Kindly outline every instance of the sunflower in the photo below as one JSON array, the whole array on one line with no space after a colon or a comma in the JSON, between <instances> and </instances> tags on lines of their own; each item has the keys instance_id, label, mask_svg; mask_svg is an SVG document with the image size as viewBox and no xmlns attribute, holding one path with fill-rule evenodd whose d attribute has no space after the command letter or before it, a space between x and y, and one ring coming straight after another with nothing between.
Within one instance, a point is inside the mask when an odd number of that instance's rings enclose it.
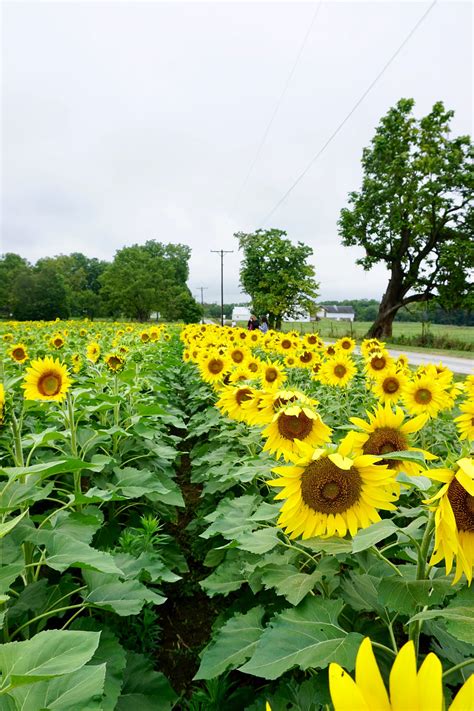
<instances>
[{"instance_id":1,"label":"sunflower","mask_svg":"<svg viewBox=\"0 0 474 711\"><path fill-rule=\"evenodd\" d=\"M198 364L202 378L209 383L213 383L222 380L224 376L230 369L230 363L227 358L216 351L210 351L199 356Z\"/></svg>"},{"instance_id":2,"label":"sunflower","mask_svg":"<svg viewBox=\"0 0 474 711\"><path fill-rule=\"evenodd\" d=\"M315 352L311 350L304 350L298 352L296 360L299 367L306 368L311 368L314 363L319 360L319 355Z\"/></svg>"},{"instance_id":3,"label":"sunflower","mask_svg":"<svg viewBox=\"0 0 474 711\"><path fill-rule=\"evenodd\" d=\"M117 372L123 368L125 360L121 354L115 352L114 353L110 353L105 356L104 360L108 368L113 372Z\"/></svg>"},{"instance_id":4,"label":"sunflower","mask_svg":"<svg viewBox=\"0 0 474 711\"><path fill-rule=\"evenodd\" d=\"M331 663L329 667L329 687L334 711L445 711L442 682L442 666L437 656L431 652L427 655L418 671L414 643L410 640L399 650L390 672L389 693L387 691L372 649L371 641L367 636L360 645L357 655L355 669L355 681L338 663ZM474 675L471 675L458 692L447 711L468 711L473 708L474 690Z\"/></svg>"},{"instance_id":5,"label":"sunflower","mask_svg":"<svg viewBox=\"0 0 474 711\"><path fill-rule=\"evenodd\" d=\"M395 365L398 371L408 371L409 369L409 361L407 355L403 354L400 354L397 358L395 362Z\"/></svg>"},{"instance_id":6,"label":"sunflower","mask_svg":"<svg viewBox=\"0 0 474 711\"><path fill-rule=\"evenodd\" d=\"M260 377L263 387L267 389L272 389L280 387L282 383L286 380L286 375L282 366L276 363L271 362L267 362L262 364L260 373Z\"/></svg>"},{"instance_id":7,"label":"sunflower","mask_svg":"<svg viewBox=\"0 0 474 711\"><path fill-rule=\"evenodd\" d=\"M380 341L375 338L369 338L362 341L360 348L361 353L364 358L368 358L372 354L376 352L382 352L385 348L385 343Z\"/></svg>"},{"instance_id":8,"label":"sunflower","mask_svg":"<svg viewBox=\"0 0 474 711\"><path fill-rule=\"evenodd\" d=\"M474 375L470 375L468 376L467 376L464 382L464 388L470 397L474 397Z\"/></svg>"},{"instance_id":9,"label":"sunflower","mask_svg":"<svg viewBox=\"0 0 474 711\"><path fill-rule=\"evenodd\" d=\"M474 440L474 400L469 400L460 405L460 409L463 414L455 418L454 421L459 432L460 439L465 439Z\"/></svg>"},{"instance_id":10,"label":"sunflower","mask_svg":"<svg viewBox=\"0 0 474 711\"><path fill-rule=\"evenodd\" d=\"M308 407L317 408L318 401L308 397L302 391L291 389L293 390L279 389L281 390L258 391L259 397L244 406L249 410L249 423L259 425L267 425L271 423L276 413L281 409L294 403L303 404Z\"/></svg>"},{"instance_id":11,"label":"sunflower","mask_svg":"<svg viewBox=\"0 0 474 711\"><path fill-rule=\"evenodd\" d=\"M90 343L87 347L86 354L87 359L92 362L96 363L100 356L101 350L100 345L95 341Z\"/></svg>"},{"instance_id":12,"label":"sunflower","mask_svg":"<svg viewBox=\"0 0 474 711\"><path fill-rule=\"evenodd\" d=\"M314 449L303 444L298 447L301 458L296 460L293 466L277 467L273 470L280 477L267 482L273 486L284 487L274 498L285 499L277 522L292 539L302 535L304 539L316 536L327 537L335 535L343 537L349 532L353 537L360 528L365 528L380 519L377 509L394 510L395 486L393 476L387 466L379 464L380 458L370 455L349 455L350 450L344 442L338 448Z\"/></svg>"},{"instance_id":13,"label":"sunflower","mask_svg":"<svg viewBox=\"0 0 474 711\"><path fill-rule=\"evenodd\" d=\"M393 360L390 356L387 351L378 351L368 356L365 368L365 372L368 377L379 377L387 371L393 364Z\"/></svg>"},{"instance_id":14,"label":"sunflower","mask_svg":"<svg viewBox=\"0 0 474 711\"><path fill-rule=\"evenodd\" d=\"M243 405L254 398L255 394L254 389L247 385L241 385L243 386L231 387L227 387L222 390L220 398L216 403L216 406L228 417L238 421L247 421L248 417Z\"/></svg>"},{"instance_id":15,"label":"sunflower","mask_svg":"<svg viewBox=\"0 0 474 711\"><path fill-rule=\"evenodd\" d=\"M255 378L254 374L246 367L246 363L243 366L234 368L229 375L228 379L229 383L238 383L243 381L250 380Z\"/></svg>"},{"instance_id":16,"label":"sunflower","mask_svg":"<svg viewBox=\"0 0 474 711\"><path fill-rule=\"evenodd\" d=\"M397 369L396 365L389 368L380 376L375 379L372 386L372 390L379 400L383 403L397 403L400 399L403 393L404 389L408 382L408 377L404 372Z\"/></svg>"},{"instance_id":17,"label":"sunflower","mask_svg":"<svg viewBox=\"0 0 474 711\"><path fill-rule=\"evenodd\" d=\"M14 338L12 333L9 332L4 334L3 335L2 337L5 342L9 342L13 341Z\"/></svg>"},{"instance_id":18,"label":"sunflower","mask_svg":"<svg viewBox=\"0 0 474 711\"><path fill-rule=\"evenodd\" d=\"M350 357L340 352L333 357L328 359L323 363L319 372L320 381L326 384L337 386L342 388L347 386L357 372L356 366Z\"/></svg>"},{"instance_id":19,"label":"sunflower","mask_svg":"<svg viewBox=\"0 0 474 711\"><path fill-rule=\"evenodd\" d=\"M80 370L82 366L82 359L79 353L74 353L71 357L72 364L74 373L78 373Z\"/></svg>"},{"instance_id":20,"label":"sunflower","mask_svg":"<svg viewBox=\"0 0 474 711\"><path fill-rule=\"evenodd\" d=\"M308 347L313 348L320 350L324 348L324 343L320 337L317 333L306 334L303 338L303 344Z\"/></svg>"},{"instance_id":21,"label":"sunflower","mask_svg":"<svg viewBox=\"0 0 474 711\"><path fill-rule=\"evenodd\" d=\"M352 338L348 337L343 337L336 342L336 346L340 349L346 353L350 353L354 350L356 345L356 341Z\"/></svg>"},{"instance_id":22,"label":"sunflower","mask_svg":"<svg viewBox=\"0 0 474 711\"><path fill-rule=\"evenodd\" d=\"M299 338L293 333L281 336L275 344L275 349L279 352L286 355L289 352L297 348L299 344Z\"/></svg>"},{"instance_id":23,"label":"sunflower","mask_svg":"<svg viewBox=\"0 0 474 711\"><path fill-rule=\"evenodd\" d=\"M332 430L323 422L319 414L303 402L299 404L294 403L281 409L273 416L272 421L263 431L262 435L266 440L263 449L273 454L278 458L282 456L286 462L298 455L298 443L303 442L313 447L317 446L329 441Z\"/></svg>"},{"instance_id":24,"label":"sunflower","mask_svg":"<svg viewBox=\"0 0 474 711\"><path fill-rule=\"evenodd\" d=\"M453 563L456 558L456 568L453 585L461 578L463 573L470 584L472 579L474 562L474 458L464 458L457 461L457 470L443 469L430 470L427 475L431 478L444 484L439 491L431 498L424 502L428 504L438 502L435 508L435 543L430 565L435 565L444 559L446 568L446 574L450 573Z\"/></svg>"},{"instance_id":25,"label":"sunflower","mask_svg":"<svg viewBox=\"0 0 474 711\"><path fill-rule=\"evenodd\" d=\"M63 347L65 343L65 339L63 337L60 333L55 333L52 337L49 342L52 346L58 350L62 348Z\"/></svg>"},{"instance_id":26,"label":"sunflower","mask_svg":"<svg viewBox=\"0 0 474 711\"><path fill-rule=\"evenodd\" d=\"M446 401L446 393L437 381L428 375L422 375L415 378L406 385L403 395L403 401L410 414L419 414L426 413L432 418L436 417L441 410L444 409Z\"/></svg>"},{"instance_id":27,"label":"sunflower","mask_svg":"<svg viewBox=\"0 0 474 711\"><path fill-rule=\"evenodd\" d=\"M88 332L87 329L83 328L82 327L79 331L79 335L81 338L86 337Z\"/></svg>"},{"instance_id":28,"label":"sunflower","mask_svg":"<svg viewBox=\"0 0 474 711\"><path fill-rule=\"evenodd\" d=\"M229 349L229 350L227 355L234 364L238 366L243 365L247 358L248 358L249 354L248 350L240 347L236 347Z\"/></svg>"},{"instance_id":29,"label":"sunflower","mask_svg":"<svg viewBox=\"0 0 474 711\"><path fill-rule=\"evenodd\" d=\"M11 346L9 353L10 357L17 362L22 363L26 361L29 358L26 347L23 343L18 343Z\"/></svg>"},{"instance_id":30,"label":"sunflower","mask_svg":"<svg viewBox=\"0 0 474 711\"><path fill-rule=\"evenodd\" d=\"M425 458L430 460L437 459L432 453L411 446L409 436L421 430L428 420L427 414L423 414L405 421L405 415L402 409L397 407L393 411L389 402L384 405L379 404L372 413L367 413L368 421L355 417L350 418L351 423L363 431L350 431L342 441L357 454L368 454L382 457L385 453L401 451L417 451L422 452ZM391 460L386 461L382 459L382 463L387 464L389 468L396 471L403 471L412 476L416 476L424 471L421 465L415 462Z\"/></svg>"},{"instance_id":31,"label":"sunflower","mask_svg":"<svg viewBox=\"0 0 474 711\"><path fill-rule=\"evenodd\" d=\"M258 377L262 366L262 362L259 358L255 357L249 357L245 364L248 370L252 373L252 377Z\"/></svg>"},{"instance_id":32,"label":"sunflower","mask_svg":"<svg viewBox=\"0 0 474 711\"><path fill-rule=\"evenodd\" d=\"M148 330L145 329L140 332L139 338L142 343L146 343L150 341L150 336Z\"/></svg>"},{"instance_id":33,"label":"sunflower","mask_svg":"<svg viewBox=\"0 0 474 711\"><path fill-rule=\"evenodd\" d=\"M66 365L62 364L59 360L48 357L31 361L31 366L27 368L22 386L25 390L24 395L26 400L49 400L62 401L65 397L68 390L71 384Z\"/></svg>"}]
</instances>

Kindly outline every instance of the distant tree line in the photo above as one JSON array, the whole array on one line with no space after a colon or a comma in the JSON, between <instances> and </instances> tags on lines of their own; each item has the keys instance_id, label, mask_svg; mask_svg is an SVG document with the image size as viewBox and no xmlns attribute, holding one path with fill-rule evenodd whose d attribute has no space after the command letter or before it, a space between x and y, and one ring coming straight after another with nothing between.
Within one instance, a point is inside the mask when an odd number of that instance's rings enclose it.
<instances>
[{"instance_id":1,"label":"distant tree line","mask_svg":"<svg viewBox=\"0 0 474 711\"><path fill-rule=\"evenodd\" d=\"M425 321L436 324L440 324L466 326L474 326L474 313L467 309L454 309L448 310L443 308L435 302L421 304L414 304L409 307L403 307L399 309L394 320L402 322L420 322ZM349 300L329 301L317 305L329 305L352 306L355 316L356 321L370 322L375 320L379 311L380 302L374 299L347 299Z\"/></svg>"},{"instance_id":2,"label":"distant tree line","mask_svg":"<svg viewBox=\"0 0 474 711\"><path fill-rule=\"evenodd\" d=\"M154 314L167 321L180 320L195 322L200 320L202 313L201 307L193 297L186 283L189 276L188 264L191 252L189 247L179 244L164 244L151 240L142 245L134 245L118 250L112 262L87 257L79 252L40 259L33 265L17 254L9 253L0 256L0 317L18 320L52 320L56 318L85 317L92 319L99 317L124 318L146 321Z\"/></svg>"}]
</instances>

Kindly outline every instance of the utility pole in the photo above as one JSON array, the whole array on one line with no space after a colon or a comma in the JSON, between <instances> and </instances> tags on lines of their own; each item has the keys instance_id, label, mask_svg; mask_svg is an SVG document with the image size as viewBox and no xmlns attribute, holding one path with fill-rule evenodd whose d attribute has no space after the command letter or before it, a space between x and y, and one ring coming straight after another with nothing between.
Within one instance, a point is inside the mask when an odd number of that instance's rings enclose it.
<instances>
[{"instance_id":1,"label":"utility pole","mask_svg":"<svg viewBox=\"0 0 474 711\"><path fill-rule=\"evenodd\" d=\"M223 273L224 255L229 253L233 253L233 250L226 250L220 249L222 250L209 250L213 253L216 253L220 255L221 261L221 326L225 325L224 324L224 308L223 285Z\"/></svg>"},{"instance_id":2,"label":"utility pole","mask_svg":"<svg viewBox=\"0 0 474 711\"><path fill-rule=\"evenodd\" d=\"M200 290L201 294L201 306L203 310L202 321L203 324L204 322L204 311L203 307L204 303L203 298L203 291L207 289L207 287L199 286L201 287L195 287Z\"/></svg>"}]
</instances>

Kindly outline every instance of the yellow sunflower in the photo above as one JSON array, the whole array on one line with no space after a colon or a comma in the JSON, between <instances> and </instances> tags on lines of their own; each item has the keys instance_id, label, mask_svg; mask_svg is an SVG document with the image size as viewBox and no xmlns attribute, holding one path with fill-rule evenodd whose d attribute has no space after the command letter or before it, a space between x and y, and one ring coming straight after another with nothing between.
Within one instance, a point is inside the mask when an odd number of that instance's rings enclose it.
<instances>
[{"instance_id":1,"label":"yellow sunflower","mask_svg":"<svg viewBox=\"0 0 474 711\"><path fill-rule=\"evenodd\" d=\"M396 365L389 368L376 378L372 386L372 390L378 399L383 403L397 403L400 399L408 382L408 376L402 371L397 369Z\"/></svg>"},{"instance_id":2,"label":"yellow sunflower","mask_svg":"<svg viewBox=\"0 0 474 711\"><path fill-rule=\"evenodd\" d=\"M263 430L262 435L266 440L263 449L273 454L278 458L282 456L288 462L298 455L298 443L303 442L313 447L318 446L330 440L331 429L324 423L318 413L304 403L299 404L295 403L281 409L273 415L272 422Z\"/></svg>"},{"instance_id":3,"label":"yellow sunflower","mask_svg":"<svg viewBox=\"0 0 474 711\"><path fill-rule=\"evenodd\" d=\"M230 349L227 354L229 358L233 364L238 366L243 365L246 360L250 354L248 350L242 347L238 346Z\"/></svg>"},{"instance_id":4,"label":"yellow sunflower","mask_svg":"<svg viewBox=\"0 0 474 711\"><path fill-rule=\"evenodd\" d=\"M144 329L146 330L142 330L139 335L139 338L142 343L146 343L150 341L150 335L148 331L149 330Z\"/></svg>"},{"instance_id":5,"label":"yellow sunflower","mask_svg":"<svg viewBox=\"0 0 474 711\"><path fill-rule=\"evenodd\" d=\"M453 584L457 582L464 574L469 583L472 579L474 562L474 458L463 458L456 462L457 470L443 469L430 470L427 475L434 480L442 482L443 486L433 497L425 501L428 505L437 502L435 509L435 543L430 565L435 565L444 559L446 568L446 574L450 573L455 558L456 568Z\"/></svg>"},{"instance_id":6,"label":"yellow sunflower","mask_svg":"<svg viewBox=\"0 0 474 711\"><path fill-rule=\"evenodd\" d=\"M348 337L343 337L336 342L336 346L340 349L346 353L350 353L354 350L356 345L356 341L352 338Z\"/></svg>"},{"instance_id":7,"label":"yellow sunflower","mask_svg":"<svg viewBox=\"0 0 474 711\"><path fill-rule=\"evenodd\" d=\"M113 372L117 372L123 368L125 360L121 354L114 352L116 353L110 353L105 356L104 360L108 368Z\"/></svg>"},{"instance_id":8,"label":"yellow sunflower","mask_svg":"<svg viewBox=\"0 0 474 711\"><path fill-rule=\"evenodd\" d=\"M378 509L395 510L393 503L396 499L394 477L386 465L379 464L380 458L370 455L350 455L350 450L344 442L337 448L316 449L299 444L300 457L292 467L276 467L273 471L280 477L268 482L272 486L282 487L282 491L276 495L275 499L285 499L277 522L292 539L301 536L306 539L314 536L327 537L336 535L344 538L348 531L353 537L358 530L380 520Z\"/></svg>"},{"instance_id":9,"label":"yellow sunflower","mask_svg":"<svg viewBox=\"0 0 474 711\"><path fill-rule=\"evenodd\" d=\"M401 451L418 451L423 453L425 459L431 460L436 459L435 455L415 447L411 446L409 436L421 430L428 420L428 416L424 414L405 421L405 415L402 409L397 407L393 411L390 403L383 405L379 404L372 413L367 413L368 421L355 417L350 418L351 422L363 432L350 431L343 440L349 449L353 450L355 454L369 454L381 457L386 453ZM396 472L403 471L412 476L416 476L424 472L423 466L415 462L388 460L384 462L382 458L383 463Z\"/></svg>"},{"instance_id":10,"label":"yellow sunflower","mask_svg":"<svg viewBox=\"0 0 474 711\"><path fill-rule=\"evenodd\" d=\"M26 346L22 343L18 343L11 346L9 353L10 357L17 362L22 363L28 359L28 355Z\"/></svg>"},{"instance_id":11,"label":"yellow sunflower","mask_svg":"<svg viewBox=\"0 0 474 711\"><path fill-rule=\"evenodd\" d=\"M302 351L298 351L296 358L298 366L304 368L311 368L314 363L319 361L319 355L315 351L309 350L304 350Z\"/></svg>"},{"instance_id":12,"label":"yellow sunflower","mask_svg":"<svg viewBox=\"0 0 474 711\"><path fill-rule=\"evenodd\" d=\"M264 388L269 389L279 388L286 379L286 375L283 367L277 363L272 362L262 363L260 374L261 381Z\"/></svg>"},{"instance_id":13,"label":"yellow sunflower","mask_svg":"<svg viewBox=\"0 0 474 711\"><path fill-rule=\"evenodd\" d=\"M453 419L459 432L459 436L461 440L464 439L474 440L474 400L469 400L460 405L460 410L463 414Z\"/></svg>"},{"instance_id":14,"label":"yellow sunflower","mask_svg":"<svg viewBox=\"0 0 474 711\"><path fill-rule=\"evenodd\" d=\"M379 377L387 372L387 371L393 364L393 360L387 351L378 351L368 356L365 368L365 372L368 377Z\"/></svg>"},{"instance_id":15,"label":"yellow sunflower","mask_svg":"<svg viewBox=\"0 0 474 711\"><path fill-rule=\"evenodd\" d=\"M377 352L382 352L385 348L385 342L380 341L375 338L371 338L367 339L364 339L361 344L360 348L362 356L365 358L369 357L370 354Z\"/></svg>"},{"instance_id":16,"label":"yellow sunflower","mask_svg":"<svg viewBox=\"0 0 474 711\"><path fill-rule=\"evenodd\" d=\"M75 353L71 356L71 359L73 367L73 372L77 374L80 370L82 366L82 359L80 355L81 354Z\"/></svg>"},{"instance_id":17,"label":"yellow sunflower","mask_svg":"<svg viewBox=\"0 0 474 711\"><path fill-rule=\"evenodd\" d=\"M437 656L431 652L427 655L418 671L414 643L410 640L399 650L390 672L388 694L372 649L371 640L366 637L360 645L357 655L355 669L355 681L338 663L331 663L329 667L329 687L334 711L444 711L445 707L442 683L442 665ZM447 711L471 711L474 707L474 675L471 675L458 692Z\"/></svg>"},{"instance_id":18,"label":"yellow sunflower","mask_svg":"<svg viewBox=\"0 0 474 711\"><path fill-rule=\"evenodd\" d=\"M324 343L320 337L317 333L308 333L303 338L303 344L308 347L313 348L320 350L324 348Z\"/></svg>"},{"instance_id":19,"label":"yellow sunflower","mask_svg":"<svg viewBox=\"0 0 474 711\"><path fill-rule=\"evenodd\" d=\"M79 335L81 338L86 337L88 333L87 329L83 328L82 327L79 331Z\"/></svg>"},{"instance_id":20,"label":"yellow sunflower","mask_svg":"<svg viewBox=\"0 0 474 711\"><path fill-rule=\"evenodd\" d=\"M289 405L294 403L303 404L312 408L316 408L319 403L315 400L307 397L304 393L298 390L294 390L280 389L281 390L259 391L259 397L250 403L246 403L245 407L249 409L249 423L257 425L266 425L272 422L276 412Z\"/></svg>"},{"instance_id":21,"label":"yellow sunflower","mask_svg":"<svg viewBox=\"0 0 474 711\"><path fill-rule=\"evenodd\" d=\"M209 383L213 383L222 380L224 376L230 369L230 363L227 358L216 351L210 351L199 356L198 364L202 379Z\"/></svg>"},{"instance_id":22,"label":"yellow sunflower","mask_svg":"<svg viewBox=\"0 0 474 711\"><path fill-rule=\"evenodd\" d=\"M86 354L87 359L92 362L96 363L100 356L101 350L100 345L95 341L90 343L87 347Z\"/></svg>"},{"instance_id":23,"label":"yellow sunflower","mask_svg":"<svg viewBox=\"0 0 474 711\"><path fill-rule=\"evenodd\" d=\"M13 337L14 338L12 333L9 332L4 334L3 335L2 337L5 342L9 342L13 341Z\"/></svg>"},{"instance_id":24,"label":"yellow sunflower","mask_svg":"<svg viewBox=\"0 0 474 711\"><path fill-rule=\"evenodd\" d=\"M50 357L31 361L31 365L27 368L22 386L26 400L47 400L62 401L65 397L71 385L71 380L68 374L67 367L58 360Z\"/></svg>"},{"instance_id":25,"label":"yellow sunflower","mask_svg":"<svg viewBox=\"0 0 474 711\"><path fill-rule=\"evenodd\" d=\"M436 417L441 410L445 407L447 395L438 382L428 375L422 375L415 378L405 386L402 399L406 407L410 414L421 414L426 413L432 418Z\"/></svg>"},{"instance_id":26,"label":"yellow sunflower","mask_svg":"<svg viewBox=\"0 0 474 711\"><path fill-rule=\"evenodd\" d=\"M467 376L464 382L464 387L469 396L470 397L474 397L474 375L471 375Z\"/></svg>"},{"instance_id":27,"label":"yellow sunflower","mask_svg":"<svg viewBox=\"0 0 474 711\"><path fill-rule=\"evenodd\" d=\"M255 395L254 389L247 385L233 387L225 387L221 392L220 399L216 402L216 406L228 417L238 421L247 421L248 419L246 410L243 407L244 403L252 400Z\"/></svg>"},{"instance_id":28,"label":"yellow sunflower","mask_svg":"<svg viewBox=\"0 0 474 711\"><path fill-rule=\"evenodd\" d=\"M403 354L400 354L397 358L395 362L395 365L398 371L409 371L409 361L407 355Z\"/></svg>"},{"instance_id":29,"label":"yellow sunflower","mask_svg":"<svg viewBox=\"0 0 474 711\"><path fill-rule=\"evenodd\" d=\"M335 356L324 361L319 372L319 377L322 382L328 385L333 385L343 388L347 386L357 372L356 366L350 357L338 351Z\"/></svg>"},{"instance_id":30,"label":"yellow sunflower","mask_svg":"<svg viewBox=\"0 0 474 711\"><path fill-rule=\"evenodd\" d=\"M53 347L59 350L63 347L65 343L65 339L63 337L60 333L55 333L52 337L49 342Z\"/></svg>"}]
</instances>

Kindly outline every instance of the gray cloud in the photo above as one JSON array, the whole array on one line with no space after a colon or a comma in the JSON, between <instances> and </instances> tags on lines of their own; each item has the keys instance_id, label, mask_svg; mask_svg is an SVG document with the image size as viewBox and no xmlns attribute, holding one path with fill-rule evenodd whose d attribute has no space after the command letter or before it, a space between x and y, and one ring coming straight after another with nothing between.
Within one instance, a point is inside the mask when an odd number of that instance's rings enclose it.
<instances>
[{"instance_id":1,"label":"gray cloud","mask_svg":"<svg viewBox=\"0 0 474 711\"><path fill-rule=\"evenodd\" d=\"M190 287L207 286L206 299L219 300L219 259L209 249L234 249L225 261L226 299L242 299L238 285L239 256L233 231L255 229L350 109L429 4L416 2L323 2L316 21L288 90L254 169L236 205L238 193L314 13L314 3L129 3L5 2L3 10L3 154L2 251L16 251L33 261L44 255L78 251L109 260L121 246L150 239L186 243L192 247ZM286 229L291 238L311 244L323 298L380 297L387 276L381 267L367 274L353 263L361 252L340 246L336 222L349 191L359 186L361 149L369 143L380 117L402 96L414 96L420 116L439 98L456 111L452 132L465 134L472 129L472 9L469 3L440 2L321 158L266 225Z\"/></svg>"}]
</instances>

